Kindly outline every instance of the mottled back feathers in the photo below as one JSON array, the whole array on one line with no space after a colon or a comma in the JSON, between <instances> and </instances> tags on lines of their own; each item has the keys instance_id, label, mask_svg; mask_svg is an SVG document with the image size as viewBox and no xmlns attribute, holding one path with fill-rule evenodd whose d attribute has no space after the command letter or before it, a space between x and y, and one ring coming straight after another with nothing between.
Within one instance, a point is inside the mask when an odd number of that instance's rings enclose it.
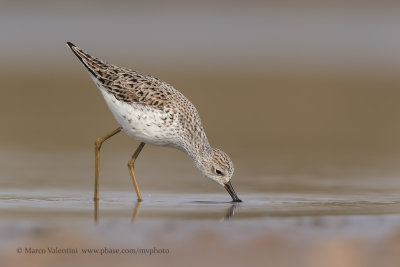
<instances>
[{"instance_id":1,"label":"mottled back feathers","mask_svg":"<svg viewBox=\"0 0 400 267\"><path fill-rule=\"evenodd\" d=\"M137 103L149 106L156 109L162 110L165 106L167 101L172 93L171 90L171 86L160 80L149 75L144 74L128 69L109 64L101 60L91 56L71 43L68 43L71 49L91 74L108 92L113 94L117 100L129 103Z\"/></svg>"}]
</instances>

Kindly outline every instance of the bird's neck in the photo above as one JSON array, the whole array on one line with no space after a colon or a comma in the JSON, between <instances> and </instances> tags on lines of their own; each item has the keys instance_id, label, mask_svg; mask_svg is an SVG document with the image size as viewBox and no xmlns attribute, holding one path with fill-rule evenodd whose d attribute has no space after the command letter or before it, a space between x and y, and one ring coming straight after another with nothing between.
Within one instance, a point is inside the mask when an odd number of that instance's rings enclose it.
<instances>
[{"instance_id":1,"label":"bird's neck","mask_svg":"<svg viewBox=\"0 0 400 267\"><path fill-rule=\"evenodd\" d=\"M206 146L204 146L199 149L195 151L188 151L187 153L188 155L192 160L194 164L201 173L204 168L204 165L210 160L212 148L209 144Z\"/></svg>"},{"instance_id":2,"label":"bird's neck","mask_svg":"<svg viewBox=\"0 0 400 267\"><path fill-rule=\"evenodd\" d=\"M211 153L212 149L206 136L203 130L195 135L191 135L192 138L187 138L191 140L188 142L182 142L180 146L176 148L181 150L187 154L192 160L195 166L201 171L201 166L203 166L205 161L207 161L211 155Z\"/></svg>"}]
</instances>

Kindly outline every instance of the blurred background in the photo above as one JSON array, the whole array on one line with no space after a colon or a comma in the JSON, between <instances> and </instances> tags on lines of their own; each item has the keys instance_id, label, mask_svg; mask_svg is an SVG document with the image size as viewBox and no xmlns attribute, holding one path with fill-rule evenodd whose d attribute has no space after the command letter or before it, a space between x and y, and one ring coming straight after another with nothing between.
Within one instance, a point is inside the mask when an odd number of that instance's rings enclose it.
<instances>
[{"instance_id":1,"label":"blurred background","mask_svg":"<svg viewBox=\"0 0 400 267\"><path fill-rule=\"evenodd\" d=\"M393 1L187 1L3 1L0 8L1 56L1 79L0 118L3 126L0 134L2 185L18 187L29 184L44 186L91 186L93 166L93 141L118 126L94 84L65 43L70 41L94 56L115 64L153 75L171 84L189 98L198 109L211 144L224 150L231 155L236 166L235 182L244 190L275 190L300 180L289 177L312 176L320 180L344 177L371 177L378 187L384 182L376 177L397 177L400 172L400 124L398 118L400 110L400 52L400 3ZM182 182L182 191L199 189L218 192L214 184L199 180L200 175L182 152L148 146L145 150L137 167L148 189L174 190L174 183L156 177L163 176ZM106 142L102 160L104 176L127 176L126 163L138 143L122 134ZM112 186L128 187L129 179L105 179Z\"/></svg>"},{"instance_id":2,"label":"blurred background","mask_svg":"<svg viewBox=\"0 0 400 267\"><path fill-rule=\"evenodd\" d=\"M338 266L343 267L398 266L400 233L400 120L400 1L327 0L251 1L90 1L2 0L0 4L0 76L1 86L0 109L0 265L72 266L71 262L96 262L97 266L132 264L143 265L238 266L258 262L271 266ZM235 164L234 187L244 202L234 206L224 189L203 178L183 152L167 148L146 146L136 163L135 171L144 200L139 209L126 164L139 143L122 133L103 144L101 155L99 224L93 225L98 210L93 208L94 141L118 126L98 90L83 67L67 46L67 40L107 62L153 75L171 84L191 100L199 111L211 145L222 149L230 155ZM101 257L82 255L20 255L15 250L29 245L33 247L122 248L166 248L172 250L169 256L130 256Z\"/></svg>"}]
</instances>

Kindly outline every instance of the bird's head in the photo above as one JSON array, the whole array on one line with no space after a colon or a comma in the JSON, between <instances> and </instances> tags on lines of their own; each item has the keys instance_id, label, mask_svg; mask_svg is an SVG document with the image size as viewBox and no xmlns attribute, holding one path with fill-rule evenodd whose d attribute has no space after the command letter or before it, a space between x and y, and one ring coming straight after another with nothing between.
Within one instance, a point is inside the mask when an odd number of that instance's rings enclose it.
<instances>
[{"instance_id":1,"label":"bird's head","mask_svg":"<svg viewBox=\"0 0 400 267\"><path fill-rule=\"evenodd\" d=\"M224 187L228 191L232 198L234 202L241 202L241 201L236 194L231 183L231 179L234 172L234 166L232 161L226 153L219 149L213 148L209 148L202 157L198 160L196 165L202 174Z\"/></svg>"}]
</instances>

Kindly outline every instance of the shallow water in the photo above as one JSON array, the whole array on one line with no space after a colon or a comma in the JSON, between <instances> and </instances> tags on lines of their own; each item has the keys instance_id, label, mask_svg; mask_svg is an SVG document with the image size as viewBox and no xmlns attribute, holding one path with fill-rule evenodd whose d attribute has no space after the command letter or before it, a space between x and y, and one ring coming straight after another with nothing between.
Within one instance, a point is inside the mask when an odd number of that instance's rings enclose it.
<instances>
[{"instance_id":1,"label":"shallow water","mask_svg":"<svg viewBox=\"0 0 400 267\"><path fill-rule=\"evenodd\" d=\"M215 265L215 248L224 261L232 266L241 266L249 261L253 264L273 260L275 266L322 266L328 257L345 264L356 263L351 265L327 265L332 266L377 266L365 264L371 258L388 263L398 262L398 243L400 239L400 198L393 194L360 194L349 196L341 196L313 194L257 194L245 193L240 195L244 203L232 204L226 194L191 194L143 193L144 202L136 202L134 192L104 190L98 203L91 200L92 192L83 190L71 192L55 190L40 191L17 190L13 192L0 190L0 233L1 266L11 266L15 264L35 266L51 266L57 263L62 266L83 261L105 267L114 262L126 267L133 263L154 265L165 264L191 264L194 256L197 260L194 266ZM168 255L103 255L99 263L99 255L87 255L80 252L76 255L46 253L42 255L14 251L19 248L33 248L46 249L50 248L101 249L147 248L168 249ZM391 253L379 251L383 246ZM286 258L287 252L292 257Z\"/></svg>"},{"instance_id":2,"label":"shallow water","mask_svg":"<svg viewBox=\"0 0 400 267\"><path fill-rule=\"evenodd\" d=\"M184 156L171 150L154 150L150 148L136 166L138 179L144 201L138 203L126 168L124 152L105 149L101 164L100 179L100 202L93 202L93 156L91 151L35 152L13 150L0 152L2 174L0 194L0 266L26 265L41 266L69 266L83 262L105 266L117 263L123 267L130 264L215 266L225 264L236 266L252 263L270 262L274 266L326 266L327 259L331 259L335 266L375 266L376 262L396 263L399 259L400 221L400 183L395 173L396 169L384 164L360 168L353 165L349 167L320 164L300 169L291 161L269 161L269 165L260 165L256 172L239 167L233 181L236 192L244 202L233 204L229 195L224 189L202 177ZM74 255L16 253L17 248L46 248L51 247L83 249L90 248L162 248L171 251L168 255L88 255L81 253ZM236 165L247 166L244 159Z\"/></svg>"},{"instance_id":3,"label":"shallow water","mask_svg":"<svg viewBox=\"0 0 400 267\"><path fill-rule=\"evenodd\" d=\"M3 222L23 219L28 220L57 220L60 216L64 220L71 220L77 222L91 222L97 212L98 220L117 219L129 221L133 216L135 220L156 220L160 219L183 220L241 220L254 221L284 217L310 217L346 215L380 215L384 214L391 215L400 215L400 196L396 194L360 194L348 196L341 196L313 194L241 194L242 203L232 203L227 194L189 194L143 193L144 200L140 202L136 201L134 192L106 191L96 204L92 199L92 192L86 191L71 192L52 190L46 192L18 191L11 192L0 191L0 208Z\"/></svg>"},{"instance_id":4,"label":"shallow water","mask_svg":"<svg viewBox=\"0 0 400 267\"><path fill-rule=\"evenodd\" d=\"M124 153L107 150L103 152L100 171L100 184L99 219L118 218L122 219L129 216L134 208L138 211L137 219L180 219L213 220L228 218L232 220L258 220L274 217L340 215L363 215L400 214L400 180L395 173L397 168L389 168L385 165L376 164L371 167L342 167L317 164L309 169L291 169L286 167L285 163L277 159L272 163L278 167L269 173L265 166L265 175L239 167L232 182L243 203L232 204L230 196L223 188L201 176L185 156L172 150L150 150L151 157L142 156L136 167L136 173L144 200L136 206L136 198L124 160ZM1 222L17 219L50 218L64 214L64 220L72 218L76 221L90 221L94 214L93 191L93 155L88 151L60 153L52 152L37 153L21 150L5 151L0 152L2 176L0 194L0 202ZM246 160L237 165L246 165ZM258 171L264 167L260 165Z\"/></svg>"}]
</instances>

